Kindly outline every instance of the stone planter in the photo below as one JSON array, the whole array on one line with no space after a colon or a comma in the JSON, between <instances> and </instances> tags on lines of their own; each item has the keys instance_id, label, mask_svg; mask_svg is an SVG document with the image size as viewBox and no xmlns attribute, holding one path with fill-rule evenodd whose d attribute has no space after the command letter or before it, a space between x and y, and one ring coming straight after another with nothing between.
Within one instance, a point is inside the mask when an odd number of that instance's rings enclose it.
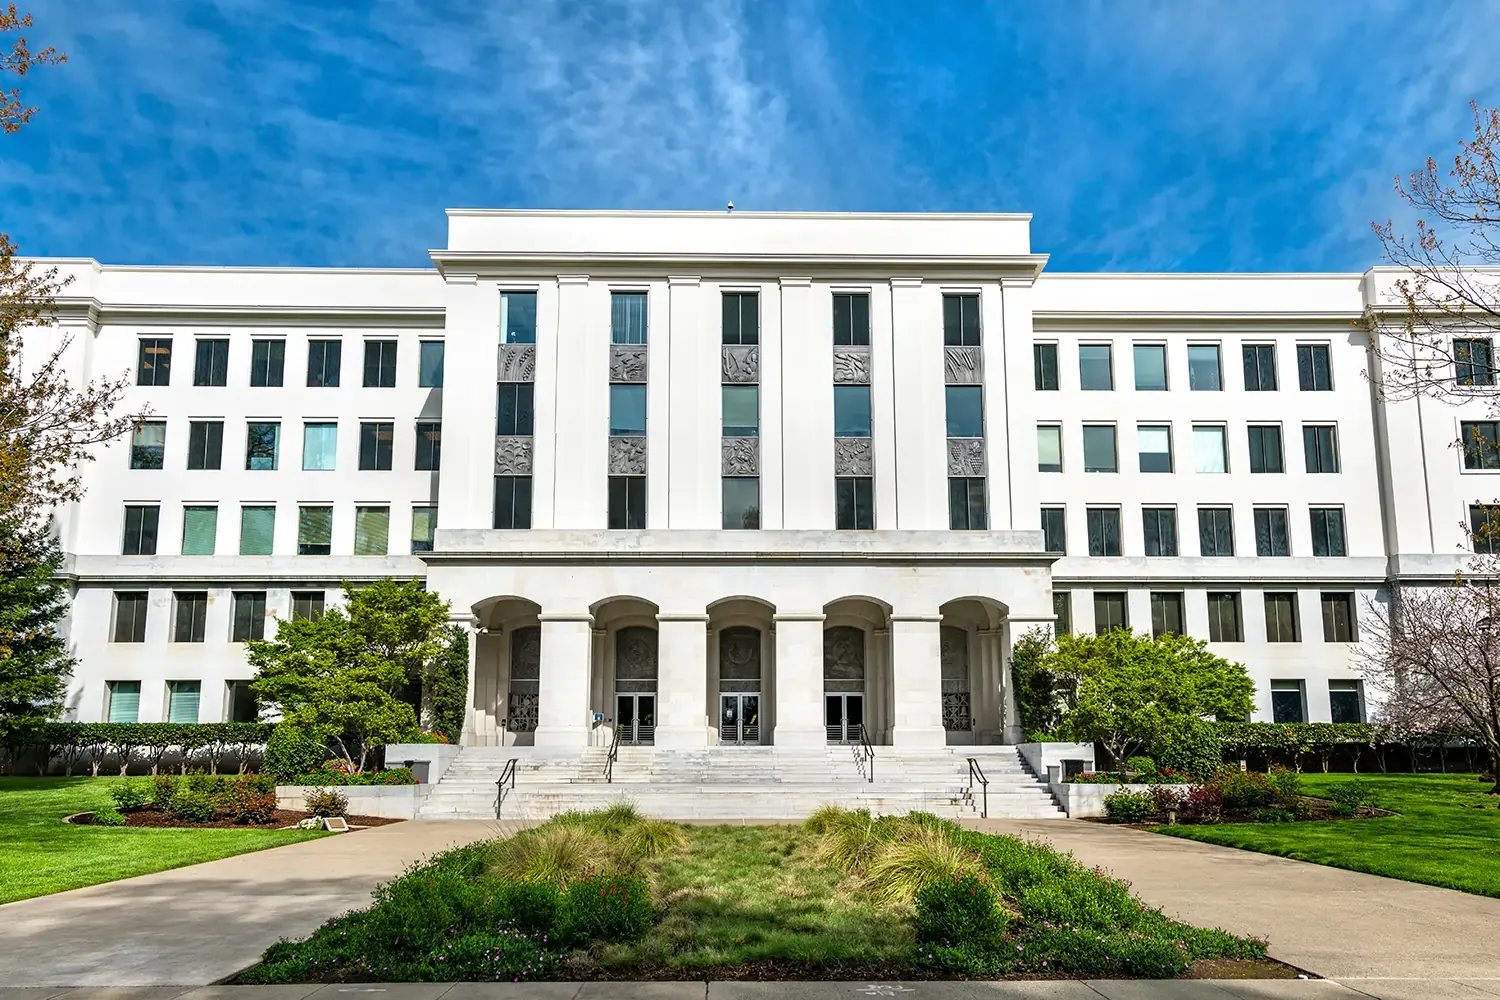
<instances>
[{"instance_id":1,"label":"stone planter","mask_svg":"<svg viewBox=\"0 0 1500 1000\"><path fill-rule=\"evenodd\" d=\"M390 769L404 766L410 761L413 772L421 784L437 784L458 754L461 747L451 744L388 744L385 748L385 766Z\"/></svg>"},{"instance_id":2,"label":"stone planter","mask_svg":"<svg viewBox=\"0 0 1500 1000\"><path fill-rule=\"evenodd\" d=\"M1050 783L1051 792L1070 819L1106 816L1104 800L1112 794L1122 789L1137 791L1147 791L1158 786L1143 784L1103 784L1069 783L1055 781ZM1160 786L1184 793L1193 786L1185 784Z\"/></svg>"},{"instance_id":3,"label":"stone planter","mask_svg":"<svg viewBox=\"0 0 1500 1000\"><path fill-rule=\"evenodd\" d=\"M413 785L373 786L308 786L300 785L276 786L278 808L290 810L304 810L306 794L315 789L331 789L343 794L348 798L350 815L355 815L402 819L414 819L419 803L430 793L431 785Z\"/></svg>"}]
</instances>

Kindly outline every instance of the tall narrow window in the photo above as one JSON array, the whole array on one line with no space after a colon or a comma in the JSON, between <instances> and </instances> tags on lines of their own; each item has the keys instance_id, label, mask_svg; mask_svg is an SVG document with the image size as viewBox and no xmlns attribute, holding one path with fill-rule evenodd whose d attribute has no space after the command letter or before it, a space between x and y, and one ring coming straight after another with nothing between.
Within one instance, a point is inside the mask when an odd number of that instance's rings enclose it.
<instances>
[{"instance_id":1,"label":"tall narrow window","mask_svg":"<svg viewBox=\"0 0 1500 1000\"><path fill-rule=\"evenodd\" d=\"M1084 344L1079 346L1080 389L1087 391L1108 391L1114 389L1112 367L1112 346L1108 344Z\"/></svg>"},{"instance_id":2,"label":"tall narrow window","mask_svg":"<svg viewBox=\"0 0 1500 1000\"><path fill-rule=\"evenodd\" d=\"M537 324L537 294L533 291L527 292L501 292L500 327L501 342L509 344L536 344Z\"/></svg>"},{"instance_id":3,"label":"tall narrow window","mask_svg":"<svg viewBox=\"0 0 1500 1000\"><path fill-rule=\"evenodd\" d=\"M836 530L873 530L873 478L866 476L839 476L835 481Z\"/></svg>"},{"instance_id":4,"label":"tall narrow window","mask_svg":"<svg viewBox=\"0 0 1500 1000\"><path fill-rule=\"evenodd\" d=\"M1055 617L1054 634L1057 638L1071 633L1071 592L1065 590L1061 591L1053 590L1053 613Z\"/></svg>"},{"instance_id":5,"label":"tall narrow window","mask_svg":"<svg viewBox=\"0 0 1500 1000\"><path fill-rule=\"evenodd\" d=\"M1473 551L1480 554L1500 554L1500 509L1492 505L1473 504L1469 506L1470 533Z\"/></svg>"},{"instance_id":6,"label":"tall narrow window","mask_svg":"<svg viewBox=\"0 0 1500 1000\"><path fill-rule=\"evenodd\" d=\"M1241 595L1237 592L1209 592L1207 597L1209 620L1209 640L1215 642L1243 642L1241 606L1240 601Z\"/></svg>"},{"instance_id":7,"label":"tall narrow window","mask_svg":"<svg viewBox=\"0 0 1500 1000\"><path fill-rule=\"evenodd\" d=\"M125 507L124 534L122 549L122 555L143 555L150 556L156 554L159 519L159 505L132 505Z\"/></svg>"},{"instance_id":8,"label":"tall narrow window","mask_svg":"<svg viewBox=\"0 0 1500 1000\"><path fill-rule=\"evenodd\" d=\"M196 680L168 680L167 685L167 695L168 699L166 717L166 722L181 724L196 724L199 720L201 682Z\"/></svg>"},{"instance_id":9,"label":"tall narrow window","mask_svg":"<svg viewBox=\"0 0 1500 1000\"><path fill-rule=\"evenodd\" d=\"M147 592L115 592L114 597L115 623L113 638L114 642L137 643L144 642L149 601ZM138 683L135 688L138 695Z\"/></svg>"},{"instance_id":10,"label":"tall narrow window","mask_svg":"<svg viewBox=\"0 0 1500 1000\"><path fill-rule=\"evenodd\" d=\"M386 506L359 506L355 512L355 534L353 554L357 556L385 556L388 552L390 508Z\"/></svg>"},{"instance_id":11,"label":"tall narrow window","mask_svg":"<svg viewBox=\"0 0 1500 1000\"><path fill-rule=\"evenodd\" d=\"M646 525L646 476L608 476L608 528L613 529L644 529Z\"/></svg>"},{"instance_id":12,"label":"tall narrow window","mask_svg":"<svg viewBox=\"0 0 1500 1000\"><path fill-rule=\"evenodd\" d=\"M394 424L389 422L361 422L359 469L363 471L388 471L392 469L393 455Z\"/></svg>"},{"instance_id":13,"label":"tall narrow window","mask_svg":"<svg viewBox=\"0 0 1500 1000\"><path fill-rule=\"evenodd\" d=\"M1490 386L1495 384L1495 376L1492 341L1486 339L1455 339L1453 343L1457 384L1467 386Z\"/></svg>"},{"instance_id":14,"label":"tall narrow window","mask_svg":"<svg viewBox=\"0 0 1500 1000\"><path fill-rule=\"evenodd\" d=\"M142 338L139 343L138 376L137 384L141 386L165 386L170 384L172 340L165 338Z\"/></svg>"},{"instance_id":15,"label":"tall narrow window","mask_svg":"<svg viewBox=\"0 0 1500 1000\"><path fill-rule=\"evenodd\" d=\"M834 433L836 437L871 437L870 385L835 385L834 390Z\"/></svg>"},{"instance_id":16,"label":"tall narrow window","mask_svg":"<svg viewBox=\"0 0 1500 1000\"><path fill-rule=\"evenodd\" d=\"M266 594L263 590L253 592L234 592L232 596L233 610L231 641L236 643L264 639L266 608Z\"/></svg>"},{"instance_id":17,"label":"tall narrow window","mask_svg":"<svg viewBox=\"0 0 1500 1000\"><path fill-rule=\"evenodd\" d=\"M497 436L528 436L533 434L534 422L534 391L532 382L520 383L500 383L497 388Z\"/></svg>"},{"instance_id":18,"label":"tall narrow window","mask_svg":"<svg viewBox=\"0 0 1500 1000\"><path fill-rule=\"evenodd\" d=\"M1137 430L1139 461L1139 471L1146 473L1172 473L1173 466L1170 425L1141 425Z\"/></svg>"},{"instance_id":19,"label":"tall narrow window","mask_svg":"<svg viewBox=\"0 0 1500 1000\"><path fill-rule=\"evenodd\" d=\"M250 386L255 387L279 387L283 385L284 375L285 339L263 340L252 340L252 357L250 377Z\"/></svg>"},{"instance_id":20,"label":"tall narrow window","mask_svg":"<svg viewBox=\"0 0 1500 1000\"><path fill-rule=\"evenodd\" d=\"M759 421L758 398L759 385L722 385L722 435L728 437L745 436L752 437L758 435Z\"/></svg>"},{"instance_id":21,"label":"tall narrow window","mask_svg":"<svg viewBox=\"0 0 1500 1000\"><path fill-rule=\"evenodd\" d=\"M1333 723L1365 723L1365 715L1362 682L1358 680L1330 680L1328 684L1329 690L1330 718Z\"/></svg>"},{"instance_id":22,"label":"tall narrow window","mask_svg":"<svg viewBox=\"0 0 1500 1000\"><path fill-rule=\"evenodd\" d=\"M421 341L419 347L419 359L418 386L424 388L442 388L444 383L445 345L443 341Z\"/></svg>"},{"instance_id":23,"label":"tall narrow window","mask_svg":"<svg viewBox=\"0 0 1500 1000\"><path fill-rule=\"evenodd\" d=\"M1343 509L1312 507L1310 512L1314 556L1341 557L1347 555Z\"/></svg>"},{"instance_id":24,"label":"tall narrow window","mask_svg":"<svg viewBox=\"0 0 1500 1000\"><path fill-rule=\"evenodd\" d=\"M943 300L944 340L945 346L979 346L981 342L981 330L979 310L980 304L980 296L972 294L944 295Z\"/></svg>"},{"instance_id":25,"label":"tall narrow window","mask_svg":"<svg viewBox=\"0 0 1500 1000\"><path fill-rule=\"evenodd\" d=\"M206 616L208 597L207 592L178 592L174 594L174 642L200 643L205 641L206 631Z\"/></svg>"},{"instance_id":26,"label":"tall narrow window","mask_svg":"<svg viewBox=\"0 0 1500 1000\"><path fill-rule=\"evenodd\" d=\"M1225 473L1228 467L1225 442L1225 428L1221 426L1193 426L1193 435L1195 470L1199 473Z\"/></svg>"},{"instance_id":27,"label":"tall narrow window","mask_svg":"<svg viewBox=\"0 0 1500 1000\"><path fill-rule=\"evenodd\" d=\"M982 396L982 387L975 385L947 385L945 389L946 419L946 432L948 437L980 438L984 436Z\"/></svg>"},{"instance_id":28,"label":"tall narrow window","mask_svg":"<svg viewBox=\"0 0 1500 1000\"><path fill-rule=\"evenodd\" d=\"M414 554L433 551L437 518L437 508L433 506L414 506L412 510L411 543L410 551Z\"/></svg>"},{"instance_id":29,"label":"tall narrow window","mask_svg":"<svg viewBox=\"0 0 1500 1000\"><path fill-rule=\"evenodd\" d=\"M1269 592L1264 595L1267 642L1300 642L1300 629L1297 596L1296 592Z\"/></svg>"},{"instance_id":30,"label":"tall narrow window","mask_svg":"<svg viewBox=\"0 0 1500 1000\"><path fill-rule=\"evenodd\" d=\"M135 469L158 470L163 468L166 424L164 421L140 421L135 424L132 434L130 457L130 468Z\"/></svg>"},{"instance_id":31,"label":"tall narrow window","mask_svg":"<svg viewBox=\"0 0 1500 1000\"><path fill-rule=\"evenodd\" d=\"M259 721L259 705L248 680L226 680L226 690L227 704L226 721L239 723Z\"/></svg>"},{"instance_id":32,"label":"tall narrow window","mask_svg":"<svg viewBox=\"0 0 1500 1000\"><path fill-rule=\"evenodd\" d=\"M1277 425L1250 425L1248 429L1250 472L1279 474L1285 472L1284 463L1281 427Z\"/></svg>"},{"instance_id":33,"label":"tall narrow window","mask_svg":"<svg viewBox=\"0 0 1500 1000\"><path fill-rule=\"evenodd\" d=\"M1218 391L1223 389L1221 369L1220 349L1217 344L1209 345L1188 345L1188 359L1189 389L1195 391Z\"/></svg>"},{"instance_id":34,"label":"tall narrow window","mask_svg":"<svg viewBox=\"0 0 1500 1000\"><path fill-rule=\"evenodd\" d=\"M833 342L835 346L868 346L870 342L870 299L868 294L852 293L834 293L833 298Z\"/></svg>"},{"instance_id":35,"label":"tall narrow window","mask_svg":"<svg viewBox=\"0 0 1500 1000\"><path fill-rule=\"evenodd\" d=\"M1198 511L1200 534L1200 555L1207 557L1232 557L1234 553L1234 546L1232 522L1232 509L1225 507L1200 507Z\"/></svg>"},{"instance_id":36,"label":"tall narrow window","mask_svg":"<svg viewBox=\"0 0 1500 1000\"><path fill-rule=\"evenodd\" d=\"M304 423L303 469L309 471L334 471L336 466L337 436L337 424L332 422Z\"/></svg>"},{"instance_id":37,"label":"tall narrow window","mask_svg":"<svg viewBox=\"0 0 1500 1000\"><path fill-rule=\"evenodd\" d=\"M440 469L441 461L441 422L417 422L416 429L415 471L436 471Z\"/></svg>"},{"instance_id":38,"label":"tall narrow window","mask_svg":"<svg viewBox=\"0 0 1500 1000\"><path fill-rule=\"evenodd\" d=\"M1041 526L1044 537L1044 550L1050 553L1066 554L1066 529L1065 508L1059 507L1043 507L1041 511Z\"/></svg>"},{"instance_id":39,"label":"tall narrow window","mask_svg":"<svg viewBox=\"0 0 1500 1000\"><path fill-rule=\"evenodd\" d=\"M214 555L216 548L217 520L217 507L206 505L184 506L182 554L186 556L199 555Z\"/></svg>"},{"instance_id":40,"label":"tall narrow window","mask_svg":"<svg viewBox=\"0 0 1500 1000\"><path fill-rule=\"evenodd\" d=\"M107 699L106 720L110 723L137 723L139 716L140 681L106 681ZM144 641L142 640L122 640L117 637L115 641Z\"/></svg>"},{"instance_id":41,"label":"tall narrow window","mask_svg":"<svg viewBox=\"0 0 1500 1000\"><path fill-rule=\"evenodd\" d=\"M1035 390L1040 391L1057 391L1059 387L1058 354L1058 345L1054 343L1039 343L1033 345L1034 376Z\"/></svg>"},{"instance_id":42,"label":"tall narrow window","mask_svg":"<svg viewBox=\"0 0 1500 1000\"><path fill-rule=\"evenodd\" d=\"M1285 557L1290 555L1287 516L1286 508L1255 508L1254 515L1257 557Z\"/></svg>"},{"instance_id":43,"label":"tall narrow window","mask_svg":"<svg viewBox=\"0 0 1500 1000\"><path fill-rule=\"evenodd\" d=\"M1172 507L1144 507L1143 511L1144 545L1145 555L1149 557L1178 557L1178 537L1176 515L1176 509Z\"/></svg>"},{"instance_id":44,"label":"tall narrow window","mask_svg":"<svg viewBox=\"0 0 1500 1000\"><path fill-rule=\"evenodd\" d=\"M531 525L531 476L497 475L495 479L494 529L529 529Z\"/></svg>"},{"instance_id":45,"label":"tall narrow window","mask_svg":"<svg viewBox=\"0 0 1500 1000\"><path fill-rule=\"evenodd\" d=\"M1271 680L1270 686L1273 722L1280 724L1299 724L1306 721L1304 686L1301 680Z\"/></svg>"},{"instance_id":46,"label":"tall narrow window","mask_svg":"<svg viewBox=\"0 0 1500 1000\"><path fill-rule=\"evenodd\" d=\"M950 530L987 530L987 506L984 477L949 477Z\"/></svg>"},{"instance_id":47,"label":"tall narrow window","mask_svg":"<svg viewBox=\"0 0 1500 1000\"><path fill-rule=\"evenodd\" d=\"M341 364L341 340L309 340L307 387L336 387L340 386Z\"/></svg>"},{"instance_id":48,"label":"tall narrow window","mask_svg":"<svg viewBox=\"0 0 1500 1000\"><path fill-rule=\"evenodd\" d=\"M1113 473L1118 471L1115 429L1114 425L1084 425L1083 430L1084 456L1084 472L1094 472Z\"/></svg>"},{"instance_id":49,"label":"tall narrow window","mask_svg":"<svg viewBox=\"0 0 1500 1000\"><path fill-rule=\"evenodd\" d=\"M292 619L316 620L321 617L325 610L326 600L326 595L324 591L293 591L292 596Z\"/></svg>"},{"instance_id":50,"label":"tall narrow window","mask_svg":"<svg viewBox=\"0 0 1500 1000\"><path fill-rule=\"evenodd\" d=\"M222 462L223 423L219 421L190 421L187 466L188 470L220 470Z\"/></svg>"},{"instance_id":51,"label":"tall narrow window","mask_svg":"<svg viewBox=\"0 0 1500 1000\"><path fill-rule=\"evenodd\" d=\"M613 436L638 436L646 434L647 408L647 387L643 384L610 384L609 389L610 418L609 434Z\"/></svg>"},{"instance_id":52,"label":"tall narrow window","mask_svg":"<svg viewBox=\"0 0 1500 1000\"><path fill-rule=\"evenodd\" d=\"M1336 425L1304 425L1303 431L1306 471L1310 473L1339 473L1339 466Z\"/></svg>"},{"instance_id":53,"label":"tall narrow window","mask_svg":"<svg viewBox=\"0 0 1500 1000\"><path fill-rule=\"evenodd\" d=\"M397 340L365 340L364 345L364 360L363 383L365 387L390 388L396 386L397 357Z\"/></svg>"},{"instance_id":54,"label":"tall narrow window","mask_svg":"<svg viewBox=\"0 0 1500 1000\"><path fill-rule=\"evenodd\" d=\"M1062 472L1062 428L1057 425L1039 425L1037 429L1038 455L1038 471L1043 472Z\"/></svg>"},{"instance_id":55,"label":"tall narrow window","mask_svg":"<svg viewBox=\"0 0 1500 1000\"><path fill-rule=\"evenodd\" d=\"M1297 348L1299 386L1302 391L1331 391L1331 371L1330 346L1326 344L1299 344Z\"/></svg>"},{"instance_id":56,"label":"tall narrow window","mask_svg":"<svg viewBox=\"0 0 1500 1000\"><path fill-rule=\"evenodd\" d=\"M1087 508L1086 515L1089 556L1121 556L1121 517L1119 508Z\"/></svg>"},{"instance_id":57,"label":"tall narrow window","mask_svg":"<svg viewBox=\"0 0 1500 1000\"><path fill-rule=\"evenodd\" d=\"M1247 344L1242 347L1242 354L1246 391L1275 391L1278 387L1275 359L1275 347L1271 344Z\"/></svg>"},{"instance_id":58,"label":"tall narrow window","mask_svg":"<svg viewBox=\"0 0 1500 1000\"><path fill-rule=\"evenodd\" d=\"M1346 643L1358 641L1353 593L1322 593L1320 597L1325 641Z\"/></svg>"},{"instance_id":59,"label":"tall narrow window","mask_svg":"<svg viewBox=\"0 0 1500 1000\"><path fill-rule=\"evenodd\" d=\"M1166 347L1160 344L1137 344L1132 347L1136 391L1166 391L1168 387L1167 376Z\"/></svg>"},{"instance_id":60,"label":"tall narrow window","mask_svg":"<svg viewBox=\"0 0 1500 1000\"><path fill-rule=\"evenodd\" d=\"M722 296L722 342L726 345L758 345L759 323L759 301L757 292L725 292Z\"/></svg>"},{"instance_id":61,"label":"tall narrow window","mask_svg":"<svg viewBox=\"0 0 1500 1000\"><path fill-rule=\"evenodd\" d=\"M227 385L227 366L229 341L225 339L197 339L196 344L196 352L194 372L194 386L222 387Z\"/></svg>"},{"instance_id":62,"label":"tall narrow window","mask_svg":"<svg viewBox=\"0 0 1500 1000\"><path fill-rule=\"evenodd\" d=\"M1151 592L1150 597L1153 637L1169 634L1183 634L1184 630L1183 596L1182 592Z\"/></svg>"},{"instance_id":63,"label":"tall narrow window","mask_svg":"<svg viewBox=\"0 0 1500 1000\"><path fill-rule=\"evenodd\" d=\"M611 292L611 343L621 345L643 345L647 343L647 292L620 292Z\"/></svg>"},{"instance_id":64,"label":"tall narrow window","mask_svg":"<svg viewBox=\"0 0 1500 1000\"><path fill-rule=\"evenodd\" d=\"M1103 635L1115 629L1128 628L1127 595L1123 592L1103 592L1095 591L1094 596L1095 628L1096 634Z\"/></svg>"},{"instance_id":65,"label":"tall narrow window","mask_svg":"<svg viewBox=\"0 0 1500 1000\"><path fill-rule=\"evenodd\" d=\"M258 471L275 471L278 467L280 423L275 422L252 422L247 425L246 469Z\"/></svg>"},{"instance_id":66,"label":"tall narrow window","mask_svg":"<svg viewBox=\"0 0 1500 1000\"><path fill-rule=\"evenodd\" d=\"M302 506L299 511L298 542L298 555L327 556L331 551L333 515L333 507L324 505Z\"/></svg>"},{"instance_id":67,"label":"tall narrow window","mask_svg":"<svg viewBox=\"0 0 1500 1000\"><path fill-rule=\"evenodd\" d=\"M760 528L760 482L758 477L727 477L722 477L723 528L727 530L749 529L754 530Z\"/></svg>"},{"instance_id":68,"label":"tall narrow window","mask_svg":"<svg viewBox=\"0 0 1500 1000\"><path fill-rule=\"evenodd\" d=\"M1482 470L1500 469L1500 424L1495 421L1463 421L1460 425L1460 442L1463 452L1465 469Z\"/></svg>"},{"instance_id":69,"label":"tall narrow window","mask_svg":"<svg viewBox=\"0 0 1500 1000\"><path fill-rule=\"evenodd\" d=\"M240 555L272 555L274 539L275 506L243 506L241 510Z\"/></svg>"}]
</instances>

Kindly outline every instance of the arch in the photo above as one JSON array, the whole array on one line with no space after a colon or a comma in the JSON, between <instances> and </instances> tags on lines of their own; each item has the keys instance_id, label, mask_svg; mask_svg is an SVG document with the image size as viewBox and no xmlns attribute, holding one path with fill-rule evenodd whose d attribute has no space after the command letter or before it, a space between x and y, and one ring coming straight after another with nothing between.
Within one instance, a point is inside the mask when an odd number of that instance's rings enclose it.
<instances>
[{"instance_id":1,"label":"arch","mask_svg":"<svg viewBox=\"0 0 1500 1000\"><path fill-rule=\"evenodd\" d=\"M963 596L941 604L940 654L941 716L948 744L967 744L997 741L1003 734L1005 688L1002 660L1004 645L1002 634L1009 614L1008 606L994 598L979 596Z\"/></svg>"},{"instance_id":2,"label":"arch","mask_svg":"<svg viewBox=\"0 0 1500 1000\"><path fill-rule=\"evenodd\" d=\"M771 614L775 614L776 606L771 602L752 595L734 595L718 599L707 605L705 611L713 617L717 613L726 613L732 610L741 610L742 605L757 608Z\"/></svg>"},{"instance_id":3,"label":"arch","mask_svg":"<svg viewBox=\"0 0 1500 1000\"><path fill-rule=\"evenodd\" d=\"M621 628L633 625L649 625L654 628L660 609L655 602L632 595L616 595L601 600L590 606L590 613L593 617L595 629Z\"/></svg>"},{"instance_id":4,"label":"arch","mask_svg":"<svg viewBox=\"0 0 1500 1000\"><path fill-rule=\"evenodd\" d=\"M480 628L492 631L498 631L518 622L533 621L541 611L541 607L535 602L525 598L513 595L495 595L481 600L472 605L470 609Z\"/></svg>"},{"instance_id":5,"label":"arch","mask_svg":"<svg viewBox=\"0 0 1500 1000\"><path fill-rule=\"evenodd\" d=\"M706 707L712 739L722 745L758 745L768 742L774 730L775 654L774 626L775 605L763 599L745 594L718 599L707 606L709 640L706 661L708 703Z\"/></svg>"},{"instance_id":6,"label":"arch","mask_svg":"<svg viewBox=\"0 0 1500 1000\"><path fill-rule=\"evenodd\" d=\"M979 629L992 629L1000 627L1009 614L1009 609L1007 605L993 598L980 596L965 596L949 600L939 607L939 611L947 624Z\"/></svg>"}]
</instances>

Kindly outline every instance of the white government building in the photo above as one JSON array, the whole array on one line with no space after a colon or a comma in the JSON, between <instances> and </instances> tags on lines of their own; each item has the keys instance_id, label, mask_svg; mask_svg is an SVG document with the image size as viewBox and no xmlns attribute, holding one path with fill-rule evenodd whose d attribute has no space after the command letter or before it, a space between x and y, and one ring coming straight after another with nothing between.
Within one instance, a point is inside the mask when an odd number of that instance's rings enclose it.
<instances>
[{"instance_id":1,"label":"white government building","mask_svg":"<svg viewBox=\"0 0 1500 1000\"><path fill-rule=\"evenodd\" d=\"M1500 456L1457 447L1466 430L1497 439L1486 403L1384 402L1371 389L1362 308L1388 294L1394 271L1308 275L1052 274L1030 244L1028 215L886 215L452 210L447 245L421 270L111 266L78 259L48 261L72 279L58 312L78 380L132 373L126 411L146 414L131 440L108 448L86 471L87 499L58 515L74 602L68 633L80 662L66 702L71 720L208 721L254 717L242 641L274 634L275 619L315 613L339 599L339 581L421 576L474 631L466 745L580 748L620 740L678 750L739 743L810 747L859 739L913 749L1020 741L1007 665L1012 645L1027 629L1185 631L1247 666L1257 682L1256 720L1359 721L1369 710L1351 657L1365 600L1397 581L1443 581L1465 563L1470 504L1495 499ZM1458 379L1490 385L1487 341Z\"/></svg>"}]
</instances>

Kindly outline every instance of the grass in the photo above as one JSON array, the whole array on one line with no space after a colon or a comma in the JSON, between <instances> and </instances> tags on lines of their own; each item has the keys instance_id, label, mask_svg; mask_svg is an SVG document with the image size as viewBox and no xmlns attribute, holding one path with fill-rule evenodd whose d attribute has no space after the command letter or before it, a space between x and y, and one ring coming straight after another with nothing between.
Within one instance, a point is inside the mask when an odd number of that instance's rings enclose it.
<instances>
[{"instance_id":1,"label":"grass","mask_svg":"<svg viewBox=\"0 0 1500 1000\"><path fill-rule=\"evenodd\" d=\"M1500 854L1494 847L1500 840L1500 796L1486 794L1493 785L1472 774L1407 774L1335 775L1305 774L1303 793L1324 798L1336 784L1361 777L1373 786L1377 805L1401 815L1371 819L1273 824L1158 827L1159 833L1500 898Z\"/></svg>"},{"instance_id":2,"label":"grass","mask_svg":"<svg viewBox=\"0 0 1500 1000\"><path fill-rule=\"evenodd\" d=\"M68 815L113 804L108 789L120 778L0 778L0 904L236 855L313 838L323 834L306 831L118 828L68 825L60 821Z\"/></svg>"}]
</instances>

